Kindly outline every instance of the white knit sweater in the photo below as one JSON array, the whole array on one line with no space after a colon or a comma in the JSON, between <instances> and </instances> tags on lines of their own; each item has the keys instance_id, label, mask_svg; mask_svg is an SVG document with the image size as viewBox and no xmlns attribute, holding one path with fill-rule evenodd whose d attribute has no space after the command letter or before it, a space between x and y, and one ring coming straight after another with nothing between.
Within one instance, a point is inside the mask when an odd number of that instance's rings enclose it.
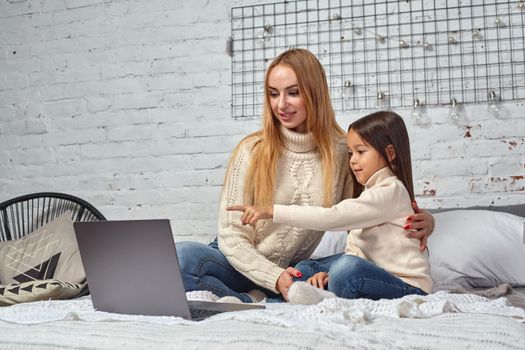
<instances>
[{"instance_id":1,"label":"white knit sweater","mask_svg":"<svg viewBox=\"0 0 525 350\"><path fill-rule=\"evenodd\" d=\"M241 213L225 211L226 206L237 204L252 204L243 202L244 181L251 158L251 152L256 139L242 144L238 153L234 160L222 192L218 228L218 239L219 247L233 267L260 286L278 293L275 288L277 280L286 267L292 266L300 260L309 258L322 238L323 232L274 223L270 220L260 220L255 229L249 225L241 226ZM322 206L324 197L323 190L323 171L320 157L311 134L297 133L283 127L281 131L285 148L282 156L277 165L276 185L273 199L276 204L294 204L306 206ZM335 203L352 196L352 183L348 165L347 147L343 137L337 145L336 156L336 172L334 180L333 198Z\"/></svg>"}]
</instances>

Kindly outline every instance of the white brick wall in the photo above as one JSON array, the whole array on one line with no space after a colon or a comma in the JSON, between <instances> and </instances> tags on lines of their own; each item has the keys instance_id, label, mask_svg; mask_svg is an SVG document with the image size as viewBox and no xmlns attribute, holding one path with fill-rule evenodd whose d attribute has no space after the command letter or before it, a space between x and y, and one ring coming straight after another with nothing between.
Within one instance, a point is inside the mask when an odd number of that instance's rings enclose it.
<instances>
[{"instance_id":1,"label":"white brick wall","mask_svg":"<svg viewBox=\"0 0 525 350\"><path fill-rule=\"evenodd\" d=\"M259 120L231 120L230 58L225 51L230 31L230 8L234 6L267 3L262 1L151 0L147 1L73 0L18 0L0 2L0 201L22 194L39 191L59 191L81 196L96 206L110 219L170 217L177 239L208 241L216 234L217 201L229 153L241 138L259 127ZM465 108L466 126L454 126L447 121L447 108L432 108L427 111L433 124L425 128L409 125L413 150L414 173L420 204L426 207L523 203L525 191L525 115L523 101L501 105L505 119L494 119L483 105L470 105ZM337 116L343 128L365 112L356 112ZM398 110L408 119L410 110Z\"/></svg>"}]
</instances>

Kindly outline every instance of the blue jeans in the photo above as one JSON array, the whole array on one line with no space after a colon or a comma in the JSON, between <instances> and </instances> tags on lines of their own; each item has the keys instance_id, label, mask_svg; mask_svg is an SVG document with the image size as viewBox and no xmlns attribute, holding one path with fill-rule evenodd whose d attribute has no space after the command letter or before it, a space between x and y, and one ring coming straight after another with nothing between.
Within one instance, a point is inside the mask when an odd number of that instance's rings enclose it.
<instances>
[{"instance_id":1,"label":"blue jeans","mask_svg":"<svg viewBox=\"0 0 525 350\"><path fill-rule=\"evenodd\" d=\"M303 276L300 280L304 281L318 272L327 272L329 275L328 290L340 297L351 299L366 298L374 300L384 299L392 299L402 297L406 295L413 294L425 295L426 293L416 287L411 286L392 274L375 264L365 259L352 255L338 254L318 259L312 259L300 261L295 267L302 272Z\"/></svg>"},{"instance_id":2,"label":"blue jeans","mask_svg":"<svg viewBox=\"0 0 525 350\"><path fill-rule=\"evenodd\" d=\"M182 276L185 285L186 291L203 290L208 290L220 297L227 296L233 296L238 298L245 303L251 303L252 299L245 293L252 289L258 289L264 292L268 296L267 301L283 301L282 296L259 286L236 270L228 261L224 255L218 248L216 240L207 245L191 241L177 243L176 248Z\"/></svg>"}]
</instances>

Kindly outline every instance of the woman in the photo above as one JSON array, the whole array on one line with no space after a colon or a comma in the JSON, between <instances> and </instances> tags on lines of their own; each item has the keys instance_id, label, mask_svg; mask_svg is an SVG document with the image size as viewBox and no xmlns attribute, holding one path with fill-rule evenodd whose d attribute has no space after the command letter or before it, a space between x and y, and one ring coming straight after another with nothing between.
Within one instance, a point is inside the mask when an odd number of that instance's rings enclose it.
<instances>
[{"instance_id":1,"label":"woman","mask_svg":"<svg viewBox=\"0 0 525 350\"><path fill-rule=\"evenodd\" d=\"M254 226L242 226L240 213L226 211L227 206L244 203L249 205L290 204L328 207L346 198L352 198L353 186L348 167L348 158L344 132L337 124L329 96L329 91L324 70L317 58L306 49L292 49L281 54L270 64L265 77L265 99L263 109L263 128L242 140L233 152L226 175L220 201L218 242L213 242L208 246L193 242L182 242L176 246L187 290L208 290L219 296L233 296L244 302L259 301L264 294L272 298L286 298L288 289L295 278L299 278L303 275L291 266L309 257L322 238L323 232L263 221ZM431 233L434 218L429 214L424 212L410 216L410 224L413 229L423 228L419 234L424 239Z\"/></svg>"}]
</instances>

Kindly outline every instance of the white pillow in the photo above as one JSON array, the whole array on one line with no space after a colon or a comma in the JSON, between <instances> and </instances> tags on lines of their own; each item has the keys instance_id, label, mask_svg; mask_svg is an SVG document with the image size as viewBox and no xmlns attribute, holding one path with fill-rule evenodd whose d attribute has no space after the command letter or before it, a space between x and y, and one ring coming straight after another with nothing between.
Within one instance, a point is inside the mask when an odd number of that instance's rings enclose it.
<instances>
[{"instance_id":1,"label":"white pillow","mask_svg":"<svg viewBox=\"0 0 525 350\"><path fill-rule=\"evenodd\" d=\"M436 284L451 284L466 287L494 287L506 282L512 285L525 285L525 218L502 212L482 210L454 210L435 214L435 231L428 239L429 256L432 278Z\"/></svg>"},{"instance_id":2,"label":"white pillow","mask_svg":"<svg viewBox=\"0 0 525 350\"><path fill-rule=\"evenodd\" d=\"M324 235L319 244L311 256L312 259L315 259L345 252L346 245L348 233L345 231L327 231Z\"/></svg>"}]
</instances>

